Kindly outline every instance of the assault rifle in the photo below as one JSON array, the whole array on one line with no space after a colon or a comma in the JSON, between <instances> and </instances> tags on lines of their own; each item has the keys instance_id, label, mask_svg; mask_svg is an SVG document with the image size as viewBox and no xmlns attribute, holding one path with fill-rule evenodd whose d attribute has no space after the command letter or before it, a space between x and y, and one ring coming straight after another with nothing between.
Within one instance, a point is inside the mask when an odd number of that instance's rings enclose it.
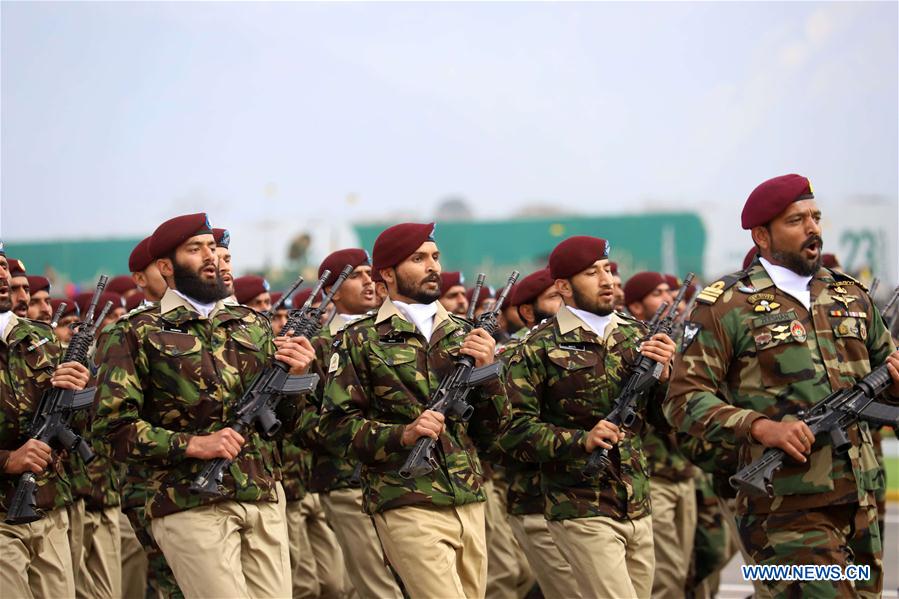
<instances>
[{"instance_id":1,"label":"assault rifle","mask_svg":"<svg viewBox=\"0 0 899 599\"><path fill-rule=\"evenodd\" d=\"M282 396L286 394L304 394L314 391L319 381L318 374L290 375L288 364L273 358L271 362L254 380L237 403L234 420L228 426L241 435L252 428L270 440L282 426L275 411ZM328 270L324 272L304 305L300 308L290 312L286 323L277 335L282 336L292 332L292 336L304 336L309 340L321 329L321 317L333 296L353 269L347 265L318 307L312 307L313 301L331 274ZM222 486L224 472L233 461L225 458L216 458L209 461L192 483L189 489L191 493L209 496L219 496L223 494Z\"/></svg>"},{"instance_id":2,"label":"assault rifle","mask_svg":"<svg viewBox=\"0 0 899 599\"><path fill-rule=\"evenodd\" d=\"M664 365L642 354L624 384L612 410L604 419L616 425L628 428L634 424L637 414L636 409L638 400L655 387L661 376ZM667 302L661 305L648 324L649 331L648 338L660 333L671 336L677 308L692 284L694 274L689 272L668 313L662 317L668 307ZM582 473L587 477L602 476L611 465L610 450L605 448L596 448L589 456Z\"/></svg>"},{"instance_id":3,"label":"assault rifle","mask_svg":"<svg viewBox=\"0 0 899 599\"><path fill-rule=\"evenodd\" d=\"M42 442L57 450L77 451L84 463L89 463L95 456L88 443L70 427L71 417L76 410L92 406L95 387L78 391L52 387L43 393L29 428L29 436ZM74 362L87 366L88 354L99 326L113 305L108 301L97 318L93 319L95 309L108 280L104 274L99 280L84 319L78 326L63 356L61 363ZM32 471L21 474L5 520L6 524L26 524L44 517L36 508L37 477Z\"/></svg>"},{"instance_id":4,"label":"assault rifle","mask_svg":"<svg viewBox=\"0 0 899 599\"><path fill-rule=\"evenodd\" d=\"M828 434L835 450L844 454L852 446L845 430L860 419L878 426L887 425L899 429L899 408L875 401L893 382L885 363L855 383L853 387L834 392L805 412L800 412L800 419L807 424L813 435ZM767 448L759 459L754 461L729 478L729 482L733 488L753 496L773 496L773 476L784 465L785 452L778 448Z\"/></svg>"},{"instance_id":5,"label":"assault rifle","mask_svg":"<svg viewBox=\"0 0 899 599\"><path fill-rule=\"evenodd\" d=\"M487 366L475 368L473 356L461 355L455 362L453 370L443 379L435 392L427 409L442 413L448 418L452 418L467 422L475 410L466 400L469 393L474 387L495 379L501 374L502 362L498 360ZM402 478L409 479L427 475L439 466L433 454L436 441L429 437L419 437L399 472ZM474 323L474 328L480 328L492 335L497 327L497 317L510 290L519 277L518 271L513 271L491 310L482 313Z\"/></svg>"},{"instance_id":6,"label":"assault rifle","mask_svg":"<svg viewBox=\"0 0 899 599\"><path fill-rule=\"evenodd\" d=\"M302 276L299 276L292 286L285 291L284 291L279 300L272 305L270 309L264 312L264 316L270 317L276 313L280 309L284 306L294 292L297 290L304 280Z\"/></svg>"},{"instance_id":7,"label":"assault rifle","mask_svg":"<svg viewBox=\"0 0 899 599\"><path fill-rule=\"evenodd\" d=\"M485 282L486 274L482 273L479 273L477 279L468 308L466 315L466 319L470 322L474 322L474 315L479 297ZM442 290L444 293L446 290Z\"/></svg>"}]
</instances>

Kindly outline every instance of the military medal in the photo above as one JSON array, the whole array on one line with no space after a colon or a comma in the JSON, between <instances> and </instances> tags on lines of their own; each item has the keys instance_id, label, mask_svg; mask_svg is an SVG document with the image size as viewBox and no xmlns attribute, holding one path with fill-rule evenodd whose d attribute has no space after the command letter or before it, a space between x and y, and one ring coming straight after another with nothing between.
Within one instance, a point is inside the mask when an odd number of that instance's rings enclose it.
<instances>
[{"instance_id":1,"label":"military medal","mask_svg":"<svg viewBox=\"0 0 899 599\"><path fill-rule=\"evenodd\" d=\"M780 304L773 301L776 297L772 294L768 293L755 293L747 298L748 303L754 304L754 311L759 312L771 312L771 310L779 308Z\"/></svg>"},{"instance_id":2,"label":"military medal","mask_svg":"<svg viewBox=\"0 0 899 599\"><path fill-rule=\"evenodd\" d=\"M796 341L801 343L806 341L807 337L807 334L805 329L801 322L795 319L790 325L790 334Z\"/></svg>"},{"instance_id":3,"label":"military medal","mask_svg":"<svg viewBox=\"0 0 899 599\"><path fill-rule=\"evenodd\" d=\"M856 298L852 296L839 295L835 296L831 296L833 300L843 303L846 308L848 309L850 303L855 302Z\"/></svg>"}]
</instances>

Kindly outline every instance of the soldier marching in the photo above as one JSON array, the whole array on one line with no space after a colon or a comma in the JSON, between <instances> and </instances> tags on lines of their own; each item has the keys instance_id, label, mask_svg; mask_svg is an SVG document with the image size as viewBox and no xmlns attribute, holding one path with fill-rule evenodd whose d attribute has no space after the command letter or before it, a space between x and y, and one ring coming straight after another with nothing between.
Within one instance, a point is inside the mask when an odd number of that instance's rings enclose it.
<instances>
[{"instance_id":1,"label":"soldier marching","mask_svg":"<svg viewBox=\"0 0 899 599\"><path fill-rule=\"evenodd\" d=\"M891 379L877 401L899 406L899 353L878 308L864 286L822 253L821 212L807 177L788 175L765 181L747 197L741 221L755 244L743 268L672 304L681 281L669 273L620 273L609 241L580 235L559 241L543 267L508 289L466 289L461 272L448 272L433 223L404 223L385 228L371 250L347 248L330 253L319 266L320 291L302 290L273 312L278 297L259 275L236 276L228 231L199 212L168 219L132 250L126 276L114 277L96 299L107 311L85 361L60 362L74 330L88 325L90 294L60 305L49 282L0 249L0 483L0 587L3 597L128 597L461 598L715 596L720 569L737 550L750 565L867 565L871 575L862 580L753 581L757 597L877 597L883 593L883 497L886 483L876 426L863 420L845 426L848 451L813 433L801 416L833 392L848 388L883 364ZM68 391L67 423L94 449L94 460L57 441L44 443L33 425L54 388ZM727 480L767 450L789 456L771 478L770 495L734 489ZM315 381L309 393L295 385L247 398L258 374L273 368L292 381ZM650 364L652 375L622 420L616 415L639 364ZM19 487L24 475L35 476L37 520L22 523ZM434 402L457 372L473 373L460 383L465 400L457 412ZM309 330L281 330L289 315L324 301L321 317ZM277 425L245 427L239 417L251 406L269 405ZM218 459L225 467L211 492L198 486L200 471ZM421 467L409 469L410 453L434 445ZM653 329L654 315L677 323L672 332Z\"/></svg>"}]
</instances>

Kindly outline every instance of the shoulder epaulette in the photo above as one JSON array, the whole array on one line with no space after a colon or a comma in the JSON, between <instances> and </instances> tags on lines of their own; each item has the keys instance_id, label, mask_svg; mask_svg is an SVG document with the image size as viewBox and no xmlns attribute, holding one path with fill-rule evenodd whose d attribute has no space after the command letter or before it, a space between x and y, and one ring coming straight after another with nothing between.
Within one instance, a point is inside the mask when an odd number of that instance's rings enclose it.
<instances>
[{"instance_id":1,"label":"shoulder epaulette","mask_svg":"<svg viewBox=\"0 0 899 599\"><path fill-rule=\"evenodd\" d=\"M130 318L137 315L147 312L155 308L159 307L159 302L147 303L149 304L140 305L136 307L129 312L124 315L125 318Z\"/></svg>"},{"instance_id":2,"label":"shoulder epaulette","mask_svg":"<svg viewBox=\"0 0 899 599\"><path fill-rule=\"evenodd\" d=\"M466 327L472 327L473 323L462 317L451 313L447 313L450 319L455 321L459 324Z\"/></svg>"},{"instance_id":3,"label":"shoulder epaulette","mask_svg":"<svg viewBox=\"0 0 899 599\"><path fill-rule=\"evenodd\" d=\"M641 323L643 322L636 318L632 315L626 312L616 310L615 313L616 315L625 320L637 323Z\"/></svg>"},{"instance_id":4,"label":"shoulder epaulette","mask_svg":"<svg viewBox=\"0 0 899 599\"><path fill-rule=\"evenodd\" d=\"M707 286L698 293L696 301L710 305L716 303L717 301L724 292L748 275L748 269L727 275Z\"/></svg>"},{"instance_id":5,"label":"shoulder epaulette","mask_svg":"<svg viewBox=\"0 0 899 599\"><path fill-rule=\"evenodd\" d=\"M836 270L827 268L828 271L832 276L835 280L843 284L848 284L857 286L867 293L869 289L863 284L859 281L851 276L841 271Z\"/></svg>"}]
</instances>

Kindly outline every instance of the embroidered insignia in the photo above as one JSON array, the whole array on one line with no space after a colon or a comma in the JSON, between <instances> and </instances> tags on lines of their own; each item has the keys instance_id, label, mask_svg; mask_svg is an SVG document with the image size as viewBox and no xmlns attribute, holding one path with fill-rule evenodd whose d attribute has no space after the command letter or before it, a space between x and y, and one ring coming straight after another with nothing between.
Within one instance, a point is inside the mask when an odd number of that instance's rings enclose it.
<instances>
[{"instance_id":1,"label":"embroidered insignia","mask_svg":"<svg viewBox=\"0 0 899 599\"><path fill-rule=\"evenodd\" d=\"M771 333L767 332L763 332L758 334L754 337L756 344L761 346L770 343L773 337Z\"/></svg>"},{"instance_id":2,"label":"embroidered insignia","mask_svg":"<svg viewBox=\"0 0 899 599\"><path fill-rule=\"evenodd\" d=\"M719 280L704 288L697 296L697 301L713 305L724 292L725 284L724 280Z\"/></svg>"},{"instance_id":3,"label":"embroidered insignia","mask_svg":"<svg viewBox=\"0 0 899 599\"><path fill-rule=\"evenodd\" d=\"M333 353L330 360L328 373L333 373L337 371L339 366L340 360L338 353Z\"/></svg>"},{"instance_id":4,"label":"embroidered insignia","mask_svg":"<svg viewBox=\"0 0 899 599\"><path fill-rule=\"evenodd\" d=\"M801 322L796 320L791 323L790 328L790 333L795 340L800 343L805 342L807 338L807 334L805 329Z\"/></svg>"},{"instance_id":5,"label":"embroidered insignia","mask_svg":"<svg viewBox=\"0 0 899 599\"><path fill-rule=\"evenodd\" d=\"M833 300L843 303L846 308L848 309L850 303L854 302L857 298L850 296L842 296L838 295L836 296L832 296Z\"/></svg>"},{"instance_id":6,"label":"embroidered insignia","mask_svg":"<svg viewBox=\"0 0 899 599\"><path fill-rule=\"evenodd\" d=\"M761 300L758 304L754 306L754 311L759 312L770 312L771 310L779 308L780 304L776 302L770 302L767 300Z\"/></svg>"},{"instance_id":7,"label":"embroidered insignia","mask_svg":"<svg viewBox=\"0 0 899 599\"><path fill-rule=\"evenodd\" d=\"M757 289L752 286L741 286L736 289L741 292L747 294L752 294L757 292Z\"/></svg>"},{"instance_id":8,"label":"embroidered insignia","mask_svg":"<svg viewBox=\"0 0 899 599\"><path fill-rule=\"evenodd\" d=\"M29 352L34 350L49 342L49 338L44 338L39 341L32 344L32 345L28 346L27 351Z\"/></svg>"},{"instance_id":9,"label":"embroidered insignia","mask_svg":"<svg viewBox=\"0 0 899 599\"><path fill-rule=\"evenodd\" d=\"M693 341L701 330L702 326L701 324L690 321L685 321L684 326L684 330L681 342L681 352L685 351Z\"/></svg>"}]
</instances>

